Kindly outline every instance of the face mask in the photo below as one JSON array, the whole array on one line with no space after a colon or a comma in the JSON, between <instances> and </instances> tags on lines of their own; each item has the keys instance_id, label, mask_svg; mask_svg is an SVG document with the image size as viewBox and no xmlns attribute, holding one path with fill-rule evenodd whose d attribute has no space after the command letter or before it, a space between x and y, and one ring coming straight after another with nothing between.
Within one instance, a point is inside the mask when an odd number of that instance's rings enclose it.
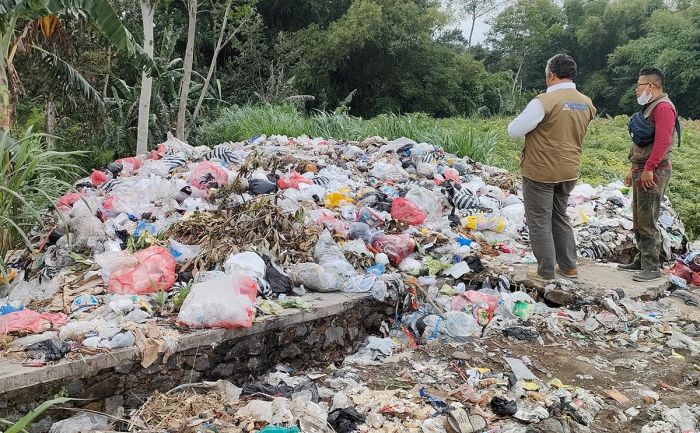
<instances>
[{"instance_id":1,"label":"face mask","mask_svg":"<svg viewBox=\"0 0 700 433\"><path fill-rule=\"evenodd\" d=\"M637 96L637 101L639 105L646 105L651 99L651 92L645 92L638 97Z\"/></svg>"}]
</instances>

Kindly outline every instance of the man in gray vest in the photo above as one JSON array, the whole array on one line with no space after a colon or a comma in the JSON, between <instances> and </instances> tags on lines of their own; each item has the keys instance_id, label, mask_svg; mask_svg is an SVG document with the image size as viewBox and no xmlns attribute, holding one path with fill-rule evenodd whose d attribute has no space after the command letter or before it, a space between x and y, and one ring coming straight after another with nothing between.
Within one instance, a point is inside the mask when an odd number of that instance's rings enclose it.
<instances>
[{"instance_id":1,"label":"man in gray vest","mask_svg":"<svg viewBox=\"0 0 700 433\"><path fill-rule=\"evenodd\" d=\"M654 124L653 144L641 147L633 143L628 156L632 166L625 180L625 185L632 187L633 195L632 204L634 231L639 252L631 264L619 265L619 269L629 271L639 271L632 277L636 281L652 281L660 278L661 235L657 223L660 213L660 205L669 183L671 175L671 156L674 128L677 116L675 107L663 90L664 74L659 68L644 68L640 72L636 86L637 102L644 107L644 117Z\"/></svg>"},{"instance_id":2,"label":"man in gray vest","mask_svg":"<svg viewBox=\"0 0 700 433\"><path fill-rule=\"evenodd\" d=\"M528 272L529 279L545 282L553 280L556 273L571 279L577 278L577 251L574 234L566 212L570 194L580 176L580 163L583 139L589 124L596 115L596 110L589 98L577 91L574 82L577 66L573 58L565 54L558 54L548 60L545 71L546 93L540 94L528 104L522 113L508 125L508 134L514 138L526 137L520 163L523 180L523 195L526 215L532 249L538 263L537 270Z\"/></svg>"}]
</instances>

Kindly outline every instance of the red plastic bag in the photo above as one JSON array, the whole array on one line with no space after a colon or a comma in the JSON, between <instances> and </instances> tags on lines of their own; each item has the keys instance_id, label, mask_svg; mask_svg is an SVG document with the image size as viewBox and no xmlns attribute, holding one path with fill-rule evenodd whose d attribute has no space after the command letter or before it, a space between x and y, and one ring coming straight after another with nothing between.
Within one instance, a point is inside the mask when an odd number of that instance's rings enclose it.
<instances>
[{"instance_id":1,"label":"red plastic bag","mask_svg":"<svg viewBox=\"0 0 700 433\"><path fill-rule=\"evenodd\" d=\"M90 175L90 180L93 185L98 186L110 179L107 176L104 172L100 171L93 170L91 176Z\"/></svg>"},{"instance_id":2,"label":"red plastic bag","mask_svg":"<svg viewBox=\"0 0 700 433\"><path fill-rule=\"evenodd\" d=\"M205 161L198 164L193 171L189 181L191 185L201 190L208 189L210 186L211 182L215 181L219 187L226 185L228 182L228 173L218 164L209 161Z\"/></svg>"},{"instance_id":3,"label":"red plastic bag","mask_svg":"<svg viewBox=\"0 0 700 433\"><path fill-rule=\"evenodd\" d=\"M226 275L204 282L194 284L190 292L183 303L177 318L177 323L194 328L225 328L230 329L251 326L254 316L254 309L253 304L256 298L258 289L257 283L250 277L240 274Z\"/></svg>"},{"instance_id":4,"label":"red plastic bag","mask_svg":"<svg viewBox=\"0 0 700 433\"><path fill-rule=\"evenodd\" d=\"M143 163L141 160L135 157L128 157L119 159L114 162L122 164L123 170L132 174L136 174L141 167Z\"/></svg>"},{"instance_id":5,"label":"red plastic bag","mask_svg":"<svg viewBox=\"0 0 700 433\"><path fill-rule=\"evenodd\" d=\"M391 215L393 219L404 222L411 225L420 225L426 220L426 213L416 204L412 201L404 197L400 197L392 200Z\"/></svg>"},{"instance_id":6,"label":"red plastic bag","mask_svg":"<svg viewBox=\"0 0 700 433\"><path fill-rule=\"evenodd\" d=\"M58 327L65 325L67 321L66 315L62 313L40 313L26 309L2 315L0 315L0 334L7 334L11 332L22 331L36 333L42 332L51 325Z\"/></svg>"},{"instance_id":7,"label":"red plastic bag","mask_svg":"<svg viewBox=\"0 0 700 433\"><path fill-rule=\"evenodd\" d=\"M108 288L109 292L119 294L134 294L138 295L149 294L161 291L170 291L176 280L176 262L172 255L165 249L159 246L152 246L135 254L138 264L134 266L127 266L115 270L110 274Z\"/></svg>"},{"instance_id":8,"label":"red plastic bag","mask_svg":"<svg viewBox=\"0 0 700 433\"><path fill-rule=\"evenodd\" d=\"M282 176L278 179L277 184L278 188L283 189L290 189L288 188L299 189L299 184L313 184L312 180L305 177L295 171L290 172Z\"/></svg>"},{"instance_id":9,"label":"red plastic bag","mask_svg":"<svg viewBox=\"0 0 700 433\"><path fill-rule=\"evenodd\" d=\"M488 316L490 319L498 306L500 300L500 296L486 294L478 291L470 290L452 298L450 310L464 310L467 305L477 305L486 304Z\"/></svg>"},{"instance_id":10,"label":"red plastic bag","mask_svg":"<svg viewBox=\"0 0 700 433\"><path fill-rule=\"evenodd\" d=\"M71 193L68 193L62 196L58 199L56 203L56 207L60 210L65 211L71 209L74 203L81 199L82 194L75 192Z\"/></svg>"},{"instance_id":11,"label":"red plastic bag","mask_svg":"<svg viewBox=\"0 0 700 433\"><path fill-rule=\"evenodd\" d=\"M681 260L677 260L674 265L672 272L675 275L683 279L687 282L692 284L693 278L693 271L686 265Z\"/></svg>"},{"instance_id":12,"label":"red plastic bag","mask_svg":"<svg viewBox=\"0 0 700 433\"><path fill-rule=\"evenodd\" d=\"M385 235L381 236L374 242L373 247L377 250L384 253L388 256L391 263L396 266L407 257L415 251L416 243L409 235L400 234L402 235Z\"/></svg>"}]
</instances>

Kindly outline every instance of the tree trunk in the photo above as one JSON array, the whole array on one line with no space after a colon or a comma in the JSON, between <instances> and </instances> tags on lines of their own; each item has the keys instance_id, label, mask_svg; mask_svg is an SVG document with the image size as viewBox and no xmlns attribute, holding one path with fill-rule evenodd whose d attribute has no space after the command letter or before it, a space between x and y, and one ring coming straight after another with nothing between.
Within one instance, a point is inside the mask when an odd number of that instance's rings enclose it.
<instances>
[{"instance_id":1,"label":"tree trunk","mask_svg":"<svg viewBox=\"0 0 700 433\"><path fill-rule=\"evenodd\" d=\"M152 88L152 79L146 71L142 71L142 76L141 89L139 101L139 108L137 138L136 154L145 154L148 149L150 107ZM141 9L144 34L144 42L143 46L145 53L152 58L154 49L153 31L154 5L150 0L140 0Z\"/></svg>"},{"instance_id":2,"label":"tree trunk","mask_svg":"<svg viewBox=\"0 0 700 433\"><path fill-rule=\"evenodd\" d=\"M111 71L111 64L112 50L111 45L108 46L107 59L107 72L105 77L105 81L103 89L103 98L106 98L107 96L109 82Z\"/></svg>"},{"instance_id":3,"label":"tree trunk","mask_svg":"<svg viewBox=\"0 0 700 433\"><path fill-rule=\"evenodd\" d=\"M4 62L0 60L0 129L7 131L9 131L11 127L12 109L12 103L6 66Z\"/></svg>"},{"instance_id":4,"label":"tree trunk","mask_svg":"<svg viewBox=\"0 0 700 433\"><path fill-rule=\"evenodd\" d=\"M468 49L470 49L472 45L473 32L474 32L475 25L477 18L476 13L475 11L472 15L472 20L471 25L468 42Z\"/></svg>"},{"instance_id":5,"label":"tree trunk","mask_svg":"<svg viewBox=\"0 0 700 433\"><path fill-rule=\"evenodd\" d=\"M55 146L56 119L56 111L54 103L52 99L48 99L46 102L46 123L45 127L47 136L47 150L53 150Z\"/></svg>"},{"instance_id":6,"label":"tree trunk","mask_svg":"<svg viewBox=\"0 0 700 433\"><path fill-rule=\"evenodd\" d=\"M192 72L193 56L197 15L197 0L188 0L188 21L189 19L187 41L183 69L183 76L181 81L177 119L176 132L176 137L181 140L185 141L186 110Z\"/></svg>"},{"instance_id":7,"label":"tree trunk","mask_svg":"<svg viewBox=\"0 0 700 433\"><path fill-rule=\"evenodd\" d=\"M233 0L228 0L227 6L224 14L219 36L212 58L206 78L196 105L191 117L193 123L195 122L198 116L207 92L214 72L216 68L219 53L224 45L223 40L226 30L229 11ZM238 29L233 34L234 36Z\"/></svg>"}]
</instances>

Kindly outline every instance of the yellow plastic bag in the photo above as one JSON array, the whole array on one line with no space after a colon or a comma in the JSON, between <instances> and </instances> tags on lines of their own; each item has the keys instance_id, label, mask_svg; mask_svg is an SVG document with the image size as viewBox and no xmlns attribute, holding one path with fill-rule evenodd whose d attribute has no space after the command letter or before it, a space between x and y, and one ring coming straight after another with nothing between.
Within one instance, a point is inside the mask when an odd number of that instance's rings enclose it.
<instances>
[{"instance_id":1,"label":"yellow plastic bag","mask_svg":"<svg viewBox=\"0 0 700 433\"><path fill-rule=\"evenodd\" d=\"M333 192L326 195L325 200L325 208L334 208L349 204L354 204L354 200L352 198L345 195L339 192Z\"/></svg>"},{"instance_id":2,"label":"yellow plastic bag","mask_svg":"<svg viewBox=\"0 0 700 433\"><path fill-rule=\"evenodd\" d=\"M507 221L504 217L496 215L483 213L478 214L467 217L465 226L472 230L483 231L488 230L500 233L504 231Z\"/></svg>"}]
</instances>

